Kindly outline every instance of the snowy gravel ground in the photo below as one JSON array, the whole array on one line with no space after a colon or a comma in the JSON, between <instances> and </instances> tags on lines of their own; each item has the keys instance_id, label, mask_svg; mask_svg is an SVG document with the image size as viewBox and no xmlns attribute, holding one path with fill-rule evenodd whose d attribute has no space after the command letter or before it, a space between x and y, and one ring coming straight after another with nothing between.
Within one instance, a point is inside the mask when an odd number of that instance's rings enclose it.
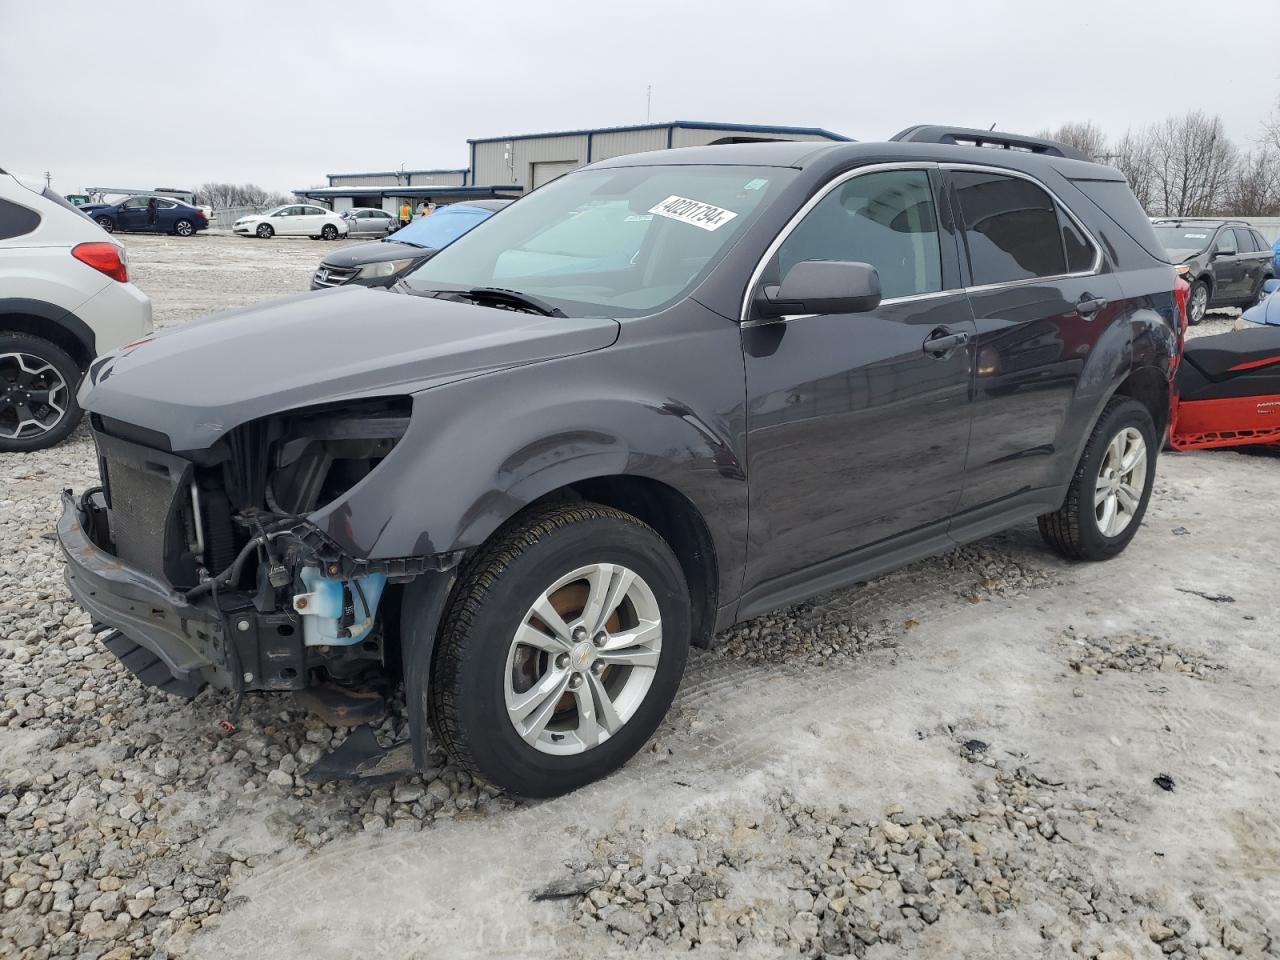
<instances>
[{"instance_id":1,"label":"snowy gravel ground","mask_svg":"<svg viewBox=\"0 0 1280 960\"><path fill-rule=\"evenodd\" d=\"M437 753L424 773L381 787L310 787L301 774L347 734L311 719L285 698L252 696L235 735L217 729L228 705L207 691L191 703L144 691L98 643L64 589L52 529L59 489L93 480L92 445L83 430L53 451L0 460L0 958L242 958L589 956L693 952L698 955L919 957L1256 958L1280 956L1280 606L1270 573L1280 560L1280 461L1265 455L1224 452L1164 456L1145 527L1125 555L1105 565L1069 566L1043 550L1030 526L735 627L711 653L695 653L674 710L649 746L620 774L559 800L520 804L477 785ZM193 239L127 237L135 279L153 297L159 326L305 289L326 243L203 235ZM380 727L384 740L404 734L399 710ZM1214 314L1195 334L1229 328L1232 318Z\"/></svg>"}]
</instances>

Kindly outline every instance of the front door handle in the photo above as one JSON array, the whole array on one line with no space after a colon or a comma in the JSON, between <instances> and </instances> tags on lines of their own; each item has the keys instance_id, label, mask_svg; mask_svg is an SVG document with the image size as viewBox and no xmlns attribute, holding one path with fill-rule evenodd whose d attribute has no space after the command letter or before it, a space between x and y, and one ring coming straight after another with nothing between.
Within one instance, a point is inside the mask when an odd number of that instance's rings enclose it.
<instances>
[{"instance_id":1,"label":"front door handle","mask_svg":"<svg viewBox=\"0 0 1280 960\"><path fill-rule=\"evenodd\" d=\"M1086 293L1076 303L1076 310L1081 316L1088 317L1092 315L1107 304L1106 298L1094 297Z\"/></svg>"},{"instance_id":2,"label":"front door handle","mask_svg":"<svg viewBox=\"0 0 1280 960\"><path fill-rule=\"evenodd\" d=\"M957 348L962 346L968 342L969 334L965 332L952 332L944 327L939 327L933 331L923 344L924 352L936 357L945 357Z\"/></svg>"}]
</instances>

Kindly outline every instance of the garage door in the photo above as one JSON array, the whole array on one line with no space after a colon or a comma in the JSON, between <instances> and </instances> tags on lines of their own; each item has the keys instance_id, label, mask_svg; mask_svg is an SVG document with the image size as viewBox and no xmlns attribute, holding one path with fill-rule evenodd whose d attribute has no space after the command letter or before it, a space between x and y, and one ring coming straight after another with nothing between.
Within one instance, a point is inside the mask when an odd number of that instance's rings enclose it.
<instances>
[{"instance_id":1,"label":"garage door","mask_svg":"<svg viewBox=\"0 0 1280 960\"><path fill-rule=\"evenodd\" d=\"M580 165L578 161L569 160L567 161L556 161L538 162L533 164L532 188L537 188L575 169Z\"/></svg>"}]
</instances>

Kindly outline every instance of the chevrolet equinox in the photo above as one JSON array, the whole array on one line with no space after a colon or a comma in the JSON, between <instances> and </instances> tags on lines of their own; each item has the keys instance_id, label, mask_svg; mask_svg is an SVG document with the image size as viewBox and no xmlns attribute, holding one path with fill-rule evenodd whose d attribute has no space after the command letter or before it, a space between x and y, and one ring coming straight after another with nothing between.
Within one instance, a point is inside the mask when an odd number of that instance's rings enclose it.
<instances>
[{"instance_id":1,"label":"chevrolet equinox","mask_svg":"<svg viewBox=\"0 0 1280 960\"><path fill-rule=\"evenodd\" d=\"M732 624L1034 519L1051 548L1074 560L1109 560L1125 548L1142 522L1166 425L1183 321L1174 268L1121 174L1055 142L952 128L913 127L884 143L743 143L654 152L597 162L530 193L449 246L387 292L335 287L205 319L122 348L95 363L80 393L96 442L102 485L65 497L59 528L70 588L109 646L144 683L186 697L211 684L238 705L245 691L319 691L330 700L403 681L418 764L432 735L464 769L517 795L558 795L616 770L648 740L673 701L689 652Z\"/></svg>"}]
</instances>

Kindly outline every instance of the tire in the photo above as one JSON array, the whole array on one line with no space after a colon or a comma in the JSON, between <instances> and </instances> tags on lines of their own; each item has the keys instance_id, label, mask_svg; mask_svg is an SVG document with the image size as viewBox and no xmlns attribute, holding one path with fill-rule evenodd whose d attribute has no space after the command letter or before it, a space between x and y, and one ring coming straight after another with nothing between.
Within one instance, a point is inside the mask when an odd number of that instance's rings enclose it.
<instances>
[{"instance_id":1,"label":"tire","mask_svg":"<svg viewBox=\"0 0 1280 960\"><path fill-rule=\"evenodd\" d=\"M75 429L83 414L74 397L81 377L81 369L66 352L52 342L24 333L0 332L0 452L28 452L48 448L62 441ZM53 403L36 405L31 402L32 393L38 397L47 392Z\"/></svg>"},{"instance_id":2,"label":"tire","mask_svg":"<svg viewBox=\"0 0 1280 960\"><path fill-rule=\"evenodd\" d=\"M1270 276L1264 275L1257 285L1251 296L1240 304L1242 310L1247 310L1263 302L1263 290L1264 284L1274 278Z\"/></svg>"},{"instance_id":3,"label":"tire","mask_svg":"<svg viewBox=\"0 0 1280 960\"><path fill-rule=\"evenodd\" d=\"M263 223L258 225L255 231L256 235L262 239L268 239L272 238L275 232L271 225Z\"/></svg>"},{"instance_id":4,"label":"tire","mask_svg":"<svg viewBox=\"0 0 1280 960\"><path fill-rule=\"evenodd\" d=\"M427 697L425 708L434 732L451 758L474 775L521 797L548 797L563 794L611 773L633 756L657 729L675 696L687 660L691 627L690 596L679 563L666 542L640 520L612 508L588 503L553 507L507 524L465 565L445 613L426 690L407 690L407 697ZM602 621L601 634L571 633L591 592L586 580L566 580L584 573L599 575L595 596L605 596L622 584L630 584L614 612ZM557 642L532 608L543 600L552 605L568 643ZM646 643L629 643L623 639L633 629ZM537 638L535 646L517 643L517 636ZM582 711L584 697L590 705L586 721Z\"/></svg>"},{"instance_id":5,"label":"tire","mask_svg":"<svg viewBox=\"0 0 1280 960\"><path fill-rule=\"evenodd\" d=\"M338 235L338 229L332 224L325 224L322 229L320 236L322 240L330 241L335 240Z\"/></svg>"},{"instance_id":6,"label":"tire","mask_svg":"<svg viewBox=\"0 0 1280 960\"><path fill-rule=\"evenodd\" d=\"M108 233L113 233L115 228L114 221L109 217L104 216L96 218L95 222L105 231Z\"/></svg>"},{"instance_id":7,"label":"tire","mask_svg":"<svg viewBox=\"0 0 1280 960\"><path fill-rule=\"evenodd\" d=\"M1158 449L1154 423L1147 407L1132 398L1116 397L1109 402L1094 427L1072 479L1065 502L1056 512L1043 515L1038 520L1041 534L1050 546L1067 559L1095 561L1108 560L1122 552L1134 536L1140 526L1151 495ZM1134 447L1132 440L1140 436L1143 446L1143 467L1133 466L1126 482L1122 464ZM1099 501L1099 491L1109 478L1119 487ZM1120 529L1107 523L1107 499L1111 500L1113 524L1124 521ZM1142 478L1143 487L1134 499L1132 480ZM1119 476L1108 478L1107 471L1117 466L1117 457L1120 468ZM1120 444L1119 457L1113 444Z\"/></svg>"},{"instance_id":8,"label":"tire","mask_svg":"<svg viewBox=\"0 0 1280 960\"><path fill-rule=\"evenodd\" d=\"M1188 300L1188 325L1197 325L1202 322L1208 310L1211 292L1208 284L1202 280L1197 280L1192 283Z\"/></svg>"},{"instance_id":9,"label":"tire","mask_svg":"<svg viewBox=\"0 0 1280 960\"><path fill-rule=\"evenodd\" d=\"M179 219L174 226L174 233L179 236L184 237L189 237L194 235L195 231L194 226L191 221L184 219Z\"/></svg>"}]
</instances>

